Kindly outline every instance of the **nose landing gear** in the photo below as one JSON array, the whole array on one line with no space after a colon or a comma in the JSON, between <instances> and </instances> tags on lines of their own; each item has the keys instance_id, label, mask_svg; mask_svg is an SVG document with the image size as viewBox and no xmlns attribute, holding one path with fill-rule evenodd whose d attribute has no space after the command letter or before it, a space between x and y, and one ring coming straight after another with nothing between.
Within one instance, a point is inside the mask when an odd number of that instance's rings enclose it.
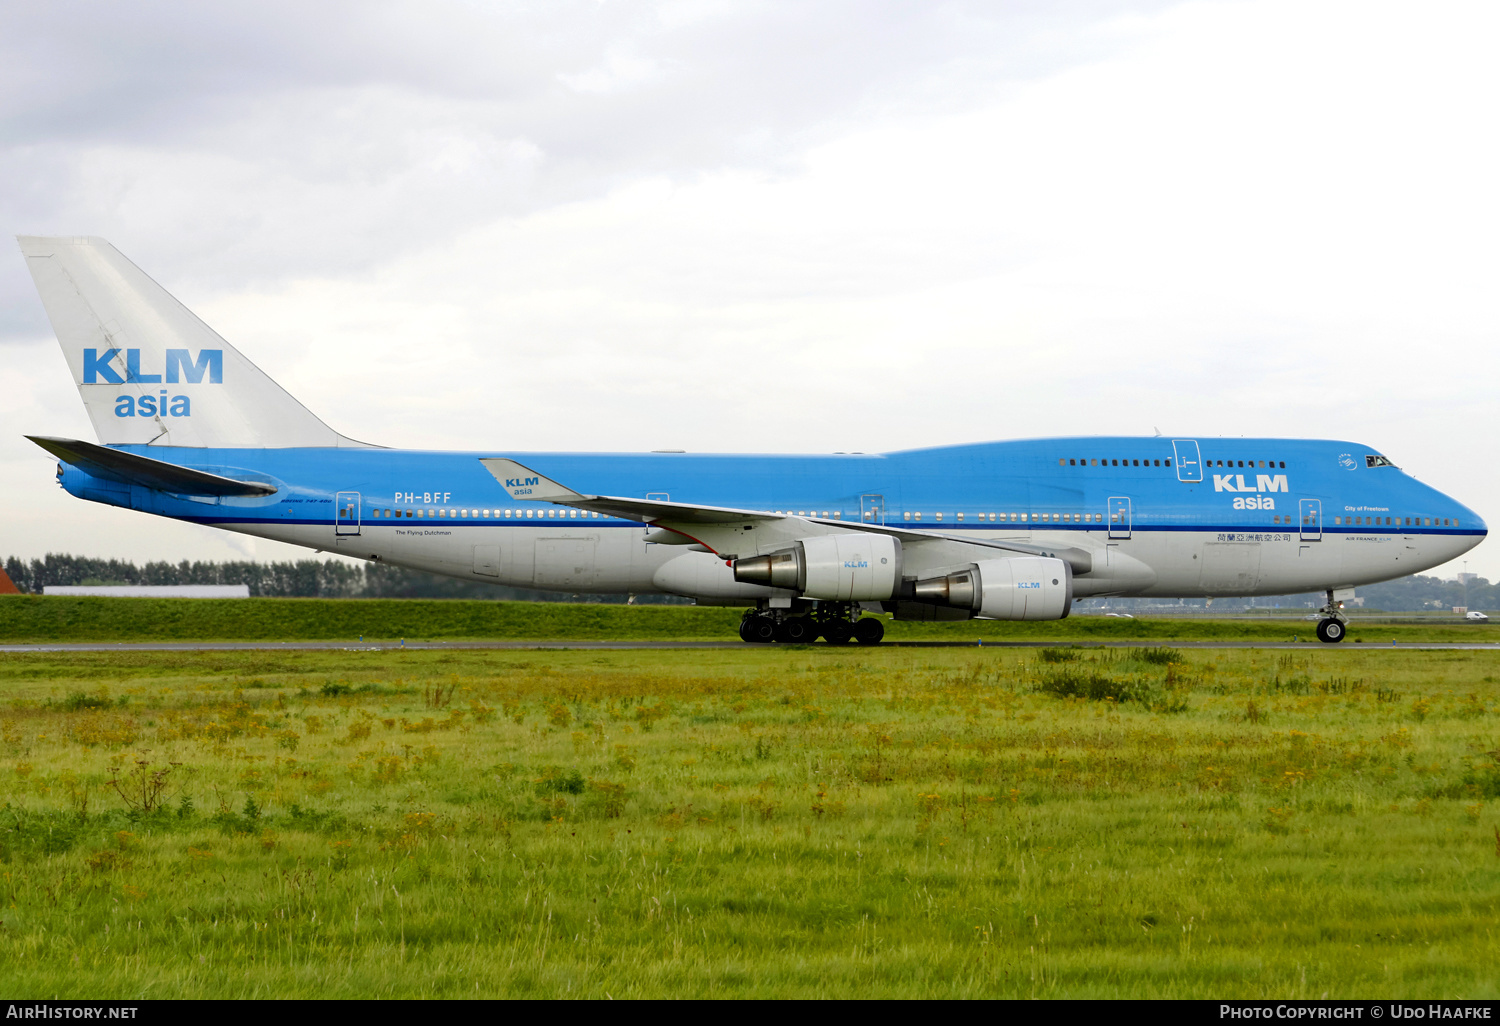
<instances>
[{"instance_id":1,"label":"nose landing gear","mask_svg":"<svg viewBox=\"0 0 1500 1026\"><path fill-rule=\"evenodd\" d=\"M1331 644L1343 641L1347 631L1346 620L1342 612L1341 604L1335 602L1333 589L1329 589L1326 593L1327 600L1325 606L1318 611L1325 616L1318 622L1316 633L1321 642Z\"/></svg>"}]
</instances>

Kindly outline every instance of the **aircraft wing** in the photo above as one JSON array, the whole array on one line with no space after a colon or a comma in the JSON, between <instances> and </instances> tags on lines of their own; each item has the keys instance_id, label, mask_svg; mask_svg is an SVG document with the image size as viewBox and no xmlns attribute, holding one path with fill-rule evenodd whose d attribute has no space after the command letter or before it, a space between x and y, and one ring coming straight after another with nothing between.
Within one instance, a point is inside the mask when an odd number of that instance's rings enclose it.
<instances>
[{"instance_id":1,"label":"aircraft wing","mask_svg":"<svg viewBox=\"0 0 1500 1026\"><path fill-rule=\"evenodd\" d=\"M1012 541L993 541L873 523L805 517L764 511L578 493L508 459L482 457L481 462L514 499L550 502L652 524L683 534L717 552L721 545L703 527L731 527L770 521L798 521L818 527L810 533L826 533L830 528L875 533L896 537L905 545L941 543L957 544L1027 555L1042 555L1065 560L1078 575L1092 571L1093 555L1082 548L1057 548ZM786 533L787 524L777 534Z\"/></svg>"},{"instance_id":2,"label":"aircraft wing","mask_svg":"<svg viewBox=\"0 0 1500 1026\"><path fill-rule=\"evenodd\" d=\"M784 515L769 512L580 493L559 484L509 459L501 458L481 458L481 462L515 500L546 501L628 519L651 523L663 520L688 524L731 524L754 521L771 521L785 519Z\"/></svg>"},{"instance_id":3,"label":"aircraft wing","mask_svg":"<svg viewBox=\"0 0 1500 1026\"><path fill-rule=\"evenodd\" d=\"M273 494L278 489L268 484L238 480L83 441L45 436L25 436L37 445L62 460L99 478L171 493L200 496L259 496Z\"/></svg>"}]
</instances>

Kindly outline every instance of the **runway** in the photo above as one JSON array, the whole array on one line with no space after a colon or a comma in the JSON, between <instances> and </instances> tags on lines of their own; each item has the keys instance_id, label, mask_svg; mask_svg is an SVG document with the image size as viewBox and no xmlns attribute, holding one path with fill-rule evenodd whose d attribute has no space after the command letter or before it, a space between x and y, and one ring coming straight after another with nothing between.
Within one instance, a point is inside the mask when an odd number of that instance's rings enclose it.
<instances>
[{"instance_id":1,"label":"runway","mask_svg":"<svg viewBox=\"0 0 1500 1026\"><path fill-rule=\"evenodd\" d=\"M591 650L614 651L643 650L775 650L779 649L855 651L865 648L854 643L835 647L820 643L808 645L751 645L737 641L409 641L405 642L317 641L276 642L258 641L226 642L50 643L0 645L0 654L56 653L209 652L257 651L325 651L386 652L440 650ZM1074 648L1123 649L1154 647L1185 649L1244 649L1334 651L1367 650L1458 651L1500 651L1500 643L1350 643L1327 645L1311 642L1221 641L1178 641L1165 639L1124 641L886 641L878 648L982 648L1013 649L1069 647Z\"/></svg>"}]
</instances>

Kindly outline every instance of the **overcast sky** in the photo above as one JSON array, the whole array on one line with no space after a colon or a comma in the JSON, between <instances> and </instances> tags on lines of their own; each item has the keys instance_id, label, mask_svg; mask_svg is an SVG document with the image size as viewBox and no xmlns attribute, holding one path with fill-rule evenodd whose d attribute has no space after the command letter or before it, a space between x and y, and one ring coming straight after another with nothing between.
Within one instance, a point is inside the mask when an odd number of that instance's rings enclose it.
<instances>
[{"instance_id":1,"label":"overcast sky","mask_svg":"<svg viewBox=\"0 0 1500 1026\"><path fill-rule=\"evenodd\" d=\"M1500 275L1499 8L1491 2L787 2L363 2L355 3L0 3L0 217L10 234L92 234L107 238L340 432L390 446L538 450L871 451L1002 438L1100 433L1348 438L1384 452L1411 473L1500 521L1500 479L1486 455L1500 374ZM0 556L66 552L137 559L300 557L300 550L78 501L56 489L52 459L20 437L24 432L94 438L18 251L0 247L0 351L8 397L0 407ZM1500 579L1490 543L1470 553L1469 569Z\"/></svg>"}]
</instances>

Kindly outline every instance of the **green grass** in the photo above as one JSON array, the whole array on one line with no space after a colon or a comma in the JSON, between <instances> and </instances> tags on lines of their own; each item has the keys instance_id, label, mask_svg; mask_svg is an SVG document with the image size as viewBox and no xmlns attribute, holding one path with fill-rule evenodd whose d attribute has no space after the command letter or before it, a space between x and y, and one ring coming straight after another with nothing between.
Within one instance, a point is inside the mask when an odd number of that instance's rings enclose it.
<instances>
[{"instance_id":1,"label":"green grass","mask_svg":"<svg viewBox=\"0 0 1500 1026\"><path fill-rule=\"evenodd\" d=\"M0 643L219 640L454 640L735 640L742 609L727 607L655 606L443 600L372 599L368 600L290 599L212 600L9 596L0 598ZM1302 620L1272 621L1080 617L1054 622L887 623L890 640L1021 640L1044 641L1176 640L1255 640L1316 642L1313 622ZM1500 625L1365 625L1353 621L1346 643L1500 641Z\"/></svg>"},{"instance_id":2,"label":"green grass","mask_svg":"<svg viewBox=\"0 0 1500 1026\"><path fill-rule=\"evenodd\" d=\"M1349 647L1280 652L1241 651L759 648L658 652L362 651L0 655L0 988L8 997L505 996L1139 996L1245 998L1390 997L1495 999L1500 917L1500 653L1382 651Z\"/></svg>"}]
</instances>

